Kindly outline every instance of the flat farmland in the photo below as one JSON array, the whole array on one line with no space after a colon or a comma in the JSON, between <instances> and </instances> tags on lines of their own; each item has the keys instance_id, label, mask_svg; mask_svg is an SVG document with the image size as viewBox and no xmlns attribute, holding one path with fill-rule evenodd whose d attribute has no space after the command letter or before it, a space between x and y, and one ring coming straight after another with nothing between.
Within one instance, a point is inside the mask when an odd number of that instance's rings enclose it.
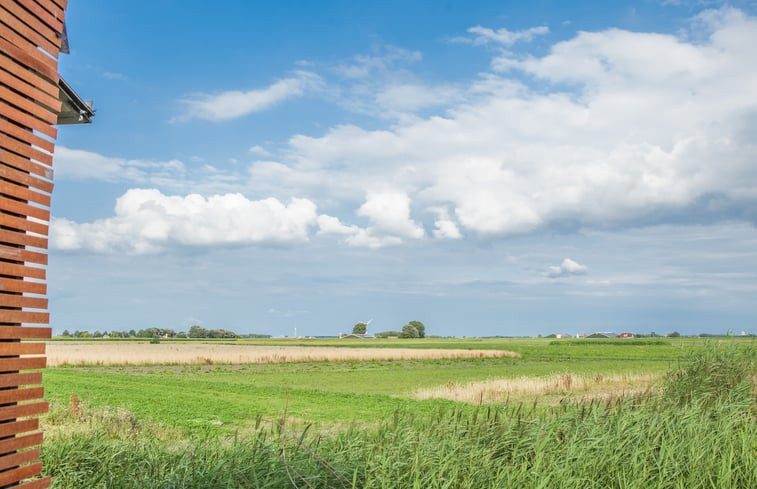
<instances>
[{"instance_id":1,"label":"flat farmland","mask_svg":"<svg viewBox=\"0 0 757 489\"><path fill-rule=\"evenodd\" d=\"M421 341L256 340L252 341L163 341L159 344L134 341L49 342L49 352L58 364L45 370L44 384L52 411L42 419L46 440L41 454L46 472L53 477L53 488L332 488L353 489L559 487L688 488L757 487L757 471L755 407L756 351L753 341L652 340L432 339ZM169 356L172 352L185 352L182 358ZM79 356L99 351L86 361Z\"/></svg>"},{"instance_id":2,"label":"flat farmland","mask_svg":"<svg viewBox=\"0 0 757 489\"><path fill-rule=\"evenodd\" d=\"M47 398L57 406L66 405L73 396L91 408L108 406L125 409L146 420L186 431L242 429L262 416L271 421L287 410L289 418L322 425L379 421L400 408L428 414L442 406L461 406L465 410L477 404L503 402L508 399L553 403L566 396L598 396L643 390L690 348L690 342L669 340L577 343L563 340L505 339L430 339L426 340L322 340L162 341L159 345L147 342L98 340L82 342L54 341L48 343L49 365L44 377Z\"/></svg>"}]
</instances>

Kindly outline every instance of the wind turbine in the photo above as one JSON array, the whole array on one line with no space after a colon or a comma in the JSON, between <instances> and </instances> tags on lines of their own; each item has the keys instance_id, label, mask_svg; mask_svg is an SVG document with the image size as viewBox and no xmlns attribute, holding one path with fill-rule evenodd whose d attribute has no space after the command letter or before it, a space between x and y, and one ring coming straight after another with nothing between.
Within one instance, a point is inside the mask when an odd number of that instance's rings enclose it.
<instances>
[{"instance_id":1,"label":"wind turbine","mask_svg":"<svg viewBox=\"0 0 757 489\"><path fill-rule=\"evenodd\" d=\"M373 318L372 318L367 321L368 322L364 321L359 321L358 324L365 324L366 328L365 329L367 334L367 331L368 327L373 320Z\"/></svg>"}]
</instances>

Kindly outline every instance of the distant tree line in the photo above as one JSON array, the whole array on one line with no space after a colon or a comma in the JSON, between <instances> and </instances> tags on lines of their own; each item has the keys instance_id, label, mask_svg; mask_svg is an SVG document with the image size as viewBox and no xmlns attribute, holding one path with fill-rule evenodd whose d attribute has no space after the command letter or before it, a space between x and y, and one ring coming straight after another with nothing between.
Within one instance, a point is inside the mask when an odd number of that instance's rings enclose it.
<instances>
[{"instance_id":1,"label":"distant tree line","mask_svg":"<svg viewBox=\"0 0 757 489\"><path fill-rule=\"evenodd\" d=\"M198 325L190 326L189 333L189 338L237 338L240 336L235 333L231 331L223 329L207 329L202 327Z\"/></svg>"},{"instance_id":2,"label":"distant tree line","mask_svg":"<svg viewBox=\"0 0 757 489\"><path fill-rule=\"evenodd\" d=\"M176 338L180 339L185 338L269 338L271 335L257 334L247 334L241 335L229 330L223 329L207 329L198 325L194 325L189 328L189 332L179 331L169 328L161 328L153 327L137 330L133 329L120 331L116 330L110 331L102 331L97 330L93 332L87 331L75 330L73 333L66 329L61 333L61 337L72 338L144 338L148 339L155 338Z\"/></svg>"},{"instance_id":3,"label":"distant tree line","mask_svg":"<svg viewBox=\"0 0 757 489\"><path fill-rule=\"evenodd\" d=\"M103 331L95 330L95 332L76 330L72 333L66 328L61 334L62 337L85 338L100 338L104 337L119 338L186 338L187 334L183 332L177 332L172 329L158 328L152 327L150 328L135 330L134 329L121 331L115 330L109 331L105 330Z\"/></svg>"}]
</instances>

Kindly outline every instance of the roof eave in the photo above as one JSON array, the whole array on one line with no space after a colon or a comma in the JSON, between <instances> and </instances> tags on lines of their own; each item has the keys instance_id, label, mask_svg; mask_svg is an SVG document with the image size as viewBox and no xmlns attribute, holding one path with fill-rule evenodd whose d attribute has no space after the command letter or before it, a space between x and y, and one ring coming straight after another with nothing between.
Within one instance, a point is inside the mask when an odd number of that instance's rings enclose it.
<instances>
[{"instance_id":1,"label":"roof eave","mask_svg":"<svg viewBox=\"0 0 757 489\"><path fill-rule=\"evenodd\" d=\"M91 123L91 120L95 113L91 102L84 101L62 77L58 81L59 91L59 98L62 104L60 112L59 111L57 124L82 124Z\"/></svg>"}]
</instances>

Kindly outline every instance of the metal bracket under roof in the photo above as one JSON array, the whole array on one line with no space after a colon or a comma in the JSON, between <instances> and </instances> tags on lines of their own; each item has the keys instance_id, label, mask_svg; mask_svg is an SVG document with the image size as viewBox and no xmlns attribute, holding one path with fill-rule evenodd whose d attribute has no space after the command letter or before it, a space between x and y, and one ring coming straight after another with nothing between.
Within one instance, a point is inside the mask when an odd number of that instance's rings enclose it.
<instances>
[{"instance_id":1,"label":"metal bracket under roof","mask_svg":"<svg viewBox=\"0 0 757 489\"><path fill-rule=\"evenodd\" d=\"M59 98L62 103L61 109L58 115L58 119L57 124L80 124L91 123L91 119L95 114L91 101L84 101L61 76L58 83L59 89Z\"/></svg>"}]
</instances>

